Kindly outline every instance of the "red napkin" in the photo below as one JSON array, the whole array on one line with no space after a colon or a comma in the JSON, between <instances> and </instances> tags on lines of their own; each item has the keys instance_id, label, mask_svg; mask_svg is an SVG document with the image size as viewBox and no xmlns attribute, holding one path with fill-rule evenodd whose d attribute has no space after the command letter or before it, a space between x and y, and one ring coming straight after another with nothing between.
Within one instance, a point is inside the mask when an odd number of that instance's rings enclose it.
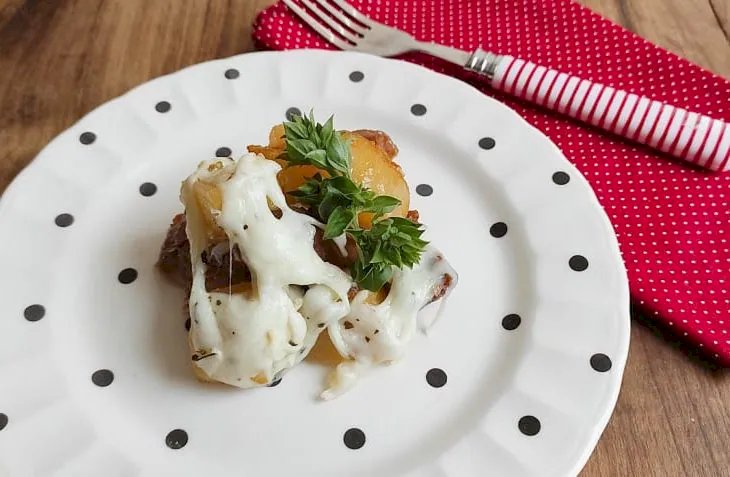
<instances>
[{"instance_id":1,"label":"red napkin","mask_svg":"<svg viewBox=\"0 0 730 477\"><path fill-rule=\"evenodd\" d=\"M588 179L613 223L627 268L633 303L643 312L725 367L730 364L730 173L720 174L697 169L641 146L632 145L572 121L480 87L487 94L498 98L551 138ZM519 57L591 80L640 94L730 122L730 82L644 40L569 0L431 0L395 1L349 0L353 6L377 21L405 30L418 38L468 50L478 47ZM281 2L260 13L253 36L261 47L269 49L333 48L294 16ZM460 78L468 78L461 69L417 53L402 58Z\"/></svg>"}]
</instances>

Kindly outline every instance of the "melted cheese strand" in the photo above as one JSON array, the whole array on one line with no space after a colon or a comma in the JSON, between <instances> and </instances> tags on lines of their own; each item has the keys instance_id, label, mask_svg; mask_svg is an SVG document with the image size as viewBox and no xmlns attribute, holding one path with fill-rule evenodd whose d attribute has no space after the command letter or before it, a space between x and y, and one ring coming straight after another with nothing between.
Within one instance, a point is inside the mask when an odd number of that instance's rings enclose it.
<instances>
[{"instance_id":1,"label":"melted cheese strand","mask_svg":"<svg viewBox=\"0 0 730 477\"><path fill-rule=\"evenodd\" d=\"M237 162L217 160L202 163L194 174L184 183L182 197L186 207L193 273L193 283L190 296L191 341L196 353L193 361L209 378L239 387L252 387L269 383L300 361L308 354L318 335L328 324L336 322L350 311L346 293L351 285L350 277L338 268L323 261L313 249L315 219L290 210L276 179L280 165L255 154L248 154ZM252 293L208 293L205 288L205 267L201 255L207 244L203 216L193 195L193 184L200 179L217 185L222 195L222 209L214 219L226 234L232 247L235 242L252 274ZM310 286L300 299L292 285ZM269 203L283 212L278 220L272 213ZM221 162L222 168L216 169L216 162Z\"/></svg>"},{"instance_id":2,"label":"melted cheese strand","mask_svg":"<svg viewBox=\"0 0 730 477\"><path fill-rule=\"evenodd\" d=\"M439 287L446 287L446 293L455 285L457 275L438 250L428 246L414 268L395 269L388 296L380 304L368 303L370 292L362 291L349 304L347 294L353 282L345 272L321 259L313 248L315 227L324 227L312 217L290 210L276 178L281 166L256 154L248 154L236 162L231 159L217 159L202 163L183 185L181 197L186 206L187 232L190 243L193 281L190 295L191 345L195 351L193 362L209 379L244 388L268 384L305 358L314 345L320 332L327 328L334 347L346 360L331 373L329 386L321 395L325 400L337 397L352 387L361 375L376 365L393 362L401 358L417 330L417 312L432 301ZM246 293L218 292L207 293L205 285L206 266L201 255L208 245L208 223L193 190L197 180L216 185L222 196L222 211L214 211L215 222L227 235L230 257L236 245L252 276L251 291ZM346 254L346 239L344 235L334 240L342 252ZM279 219L272 213L272 206L282 211ZM232 274L232 257L229 264L229 281Z\"/></svg>"},{"instance_id":3,"label":"melted cheese strand","mask_svg":"<svg viewBox=\"0 0 730 477\"><path fill-rule=\"evenodd\" d=\"M418 311L433 300L434 294L448 275L447 292L456 284L457 274L436 248L428 246L421 257L421 261L412 268L395 269L390 292L381 304L371 304L366 301L369 295L368 291L360 291L353 300L349 314L328 329L331 340L338 352L348 360L339 365L329 378L329 387L322 394L322 399L331 399L340 395L352 387L357 380L358 376L374 365L396 361L402 357L416 330Z\"/></svg>"}]
</instances>

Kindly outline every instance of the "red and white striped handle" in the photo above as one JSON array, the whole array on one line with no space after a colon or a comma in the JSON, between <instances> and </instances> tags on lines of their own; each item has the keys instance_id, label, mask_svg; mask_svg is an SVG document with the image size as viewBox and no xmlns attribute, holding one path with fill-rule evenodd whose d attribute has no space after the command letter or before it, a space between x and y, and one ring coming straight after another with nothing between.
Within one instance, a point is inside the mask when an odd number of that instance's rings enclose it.
<instances>
[{"instance_id":1,"label":"red and white striped handle","mask_svg":"<svg viewBox=\"0 0 730 477\"><path fill-rule=\"evenodd\" d=\"M644 144L692 163L716 171L730 171L730 126L726 122L695 113L641 96L589 81L510 56L504 55L499 58L490 84L497 89L552 110L562 113L631 140Z\"/></svg>"}]
</instances>

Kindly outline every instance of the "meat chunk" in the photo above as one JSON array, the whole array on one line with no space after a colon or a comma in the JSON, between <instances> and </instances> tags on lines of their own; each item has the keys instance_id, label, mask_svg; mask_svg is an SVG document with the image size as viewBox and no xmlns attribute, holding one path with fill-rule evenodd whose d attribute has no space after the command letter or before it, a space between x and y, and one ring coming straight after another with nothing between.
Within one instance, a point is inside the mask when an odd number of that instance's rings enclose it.
<instances>
[{"instance_id":1,"label":"meat chunk","mask_svg":"<svg viewBox=\"0 0 730 477\"><path fill-rule=\"evenodd\" d=\"M201 254L202 261L207 265L206 272L206 290L210 292L216 290L227 290L229 286L234 286L251 281L251 273L246 265L236 244L231 247L228 241L222 241L207 247ZM186 219L184 214L179 214L174 217L160 251L158 262L159 268L187 289L191 286L192 278L189 242L186 233ZM315 232L313 247L322 260L344 269L352 265L357 257L357 250L354 241L348 237L345 248L345 255L334 241L324 239L322 230L317 228Z\"/></svg>"},{"instance_id":2,"label":"meat chunk","mask_svg":"<svg viewBox=\"0 0 730 477\"><path fill-rule=\"evenodd\" d=\"M250 272L242 259L237 246L232 247L225 241L208 247L201 255L202 262L207 265L206 274L206 290L210 291L224 289L251 280ZM192 275L189 242L186 233L186 219L184 214L178 214L173 219L161 248L157 264L160 268L164 272L185 288L190 289L192 282Z\"/></svg>"},{"instance_id":3,"label":"meat chunk","mask_svg":"<svg viewBox=\"0 0 730 477\"><path fill-rule=\"evenodd\" d=\"M453 277L449 274L444 274L441 279L440 283L434 288L431 298L427 303L432 303L440 299L446 295L449 291L452 286L453 281Z\"/></svg>"},{"instance_id":4,"label":"meat chunk","mask_svg":"<svg viewBox=\"0 0 730 477\"><path fill-rule=\"evenodd\" d=\"M178 214L173 219L161 248L157 264L160 269L179 283L189 289L192 282L189 242L186 233L186 219L184 214Z\"/></svg>"},{"instance_id":5,"label":"meat chunk","mask_svg":"<svg viewBox=\"0 0 730 477\"><path fill-rule=\"evenodd\" d=\"M343 255L338 245L332 240L325 240L321 229L317 228L315 232L314 243L314 248L321 259L342 269L345 269L351 266L357 258L357 249L354 240L348 236L345 247L346 255Z\"/></svg>"},{"instance_id":6,"label":"meat chunk","mask_svg":"<svg viewBox=\"0 0 730 477\"><path fill-rule=\"evenodd\" d=\"M418 210L413 209L415 210L409 210L407 213L406 218L415 223L419 222L420 215L418 211Z\"/></svg>"},{"instance_id":7,"label":"meat chunk","mask_svg":"<svg viewBox=\"0 0 730 477\"><path fill-rule=\"evenodd\" d=\"M388 134L379 130L359 129L351 132L359 135L372 142L381 149L388 157L391 161L398 153L398 149Z\"/></svg>"},{"instance_id":8,"label":"meat chunk","mask_svg":"<svg viewBox=\"0 0 730 477\"><path fill-rule=\"evenodd\" d=\"M232 248L228 240L209 247L201 254L202 261L207 265L206 272L206 291L221 290L227 290L230 284L231 287L243 283L251 282L251 276L250 271L243 260L238 246L235 243Z\"/></svg>"}]
</instances>

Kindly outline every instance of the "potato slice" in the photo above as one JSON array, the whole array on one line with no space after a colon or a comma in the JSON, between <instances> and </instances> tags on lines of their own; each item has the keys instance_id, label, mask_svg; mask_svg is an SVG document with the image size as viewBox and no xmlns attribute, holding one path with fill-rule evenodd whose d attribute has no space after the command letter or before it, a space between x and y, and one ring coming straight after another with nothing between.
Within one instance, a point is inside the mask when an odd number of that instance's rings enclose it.
<instances>
[{"instance_id":1,"label":"potato slice","mask_svg":"<svg viewBox=\"0 0 730 477\"><path fill-rule=\"evenodd\" d=\"M259 154L263 155L266 159L273 160L280 164L283 168L287 165L286 161L280 160L278 158L283 151L284 150L268 146L249 145L247 148L248 152Z\"/></svg>"},{"instance_id":2,"label":"potato slice","mask_svg":"<svg viewBox=\"0 0 730 477\"><path fill-rule=\"evenodd\" d=\"M388 283L376 292L372 292L368 291L364 302L373 305L378 305L382 303L387 297L390 291L390 284Z\"/></svg>"},{"instance_id":3,"label":"potato slice","mask_svg":"<svg viewBox=\"0 0 730 477\"><path fill-rule=\"evenodd\" d=\"M283 125L279 124L272 128L269 135L269 144L266 146L250 145L246 148L250 152L260 154L269 160L273 160L278 163L282 168L277 177L279 183L282 189L285 193L293 191L303 184L307 179L322 171L313 166L288 166L288 163L278 157L285 151L286 145L284 138L284 130ZM287 198L291 205L291 198Z\"/></svg>"},{"instance_id":4,"label":"potato slice","mask_svg":"<svg viewBox=\"0 0 730 477\"><path fill-rule=\"evenodd\" d=\"M226 234L218 225L215 220L214 214L222 209L222 196L220 190L215 184L212 184L199 180L193 184L192 189L194 198L203 217L205 224L207 234L210 242L214 243L226 240Z\"/></svg>"},{"instance_id":5,"label":"potato slice","mask_svg":"<svg viewBox=\"0 0 730 477\"><path fill-rule=\"evenodd\" d=\"M352 161L352 169L351 174L354 181L359 184L374 191L377 195L387 195L399 198L402 203L387 216L405 217L409 207L410 193L401 168L398 164L391 160L385 152L373 142L358 134L347 132L343 132L344 137L351 141ZM372 214L359 214L360 227L367 228L371 227Z\"/></svg>"},{"instance_id":6,"label":"potato slice","mask_svg":"<svg viewBox=\"0 0 730 477\"><path fill-rule=\"evenodd\" d=\"M282 150L286 148L285 133L284 124L278 124L273 126L269 134L269 147L278 149Z\"/></svg>"},{"instance_id":7,"label":"potato slice","mask_svg":"<svg viewBox=\"0 0 730 477\"><path fill-rule=\"evenodd\" d=\"M225 286L225 287L212 290L208 293L240 294L244 294L247 298L254 298L257 294L253 287L253 283L247 281L245 282L237 283L230 286L231 287Z\"/></svg>"},{"instance_id":8,"label":"potato slice","mask_svg":"<svg viewBox=\"0 0 730 477\"><path fill-rule=\"evenodd\" d=\"M277 179L282 189L286 193L291 192L296 190L310 178L318 173L325 177L329 176L326 172L314 166L308 165L296 165L283 168L278 174ZM287 201L290 205L296 201L287 195Z\"/></svg>"}]
</instances>

